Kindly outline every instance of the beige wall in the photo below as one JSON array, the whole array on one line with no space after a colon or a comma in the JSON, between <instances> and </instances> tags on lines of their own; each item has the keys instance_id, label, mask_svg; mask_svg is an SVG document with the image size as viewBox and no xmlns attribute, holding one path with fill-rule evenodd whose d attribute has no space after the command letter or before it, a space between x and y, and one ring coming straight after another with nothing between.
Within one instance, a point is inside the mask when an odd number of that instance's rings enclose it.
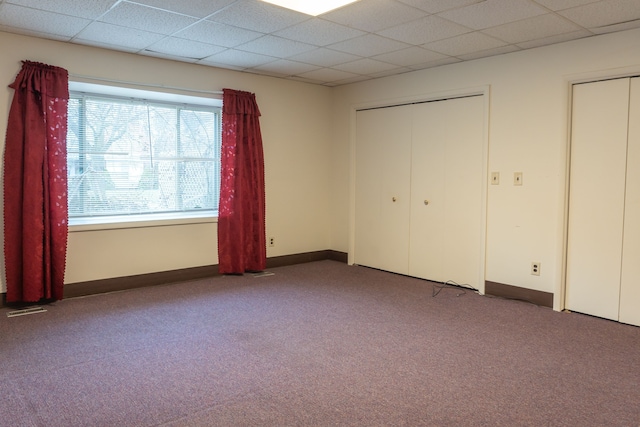
<instances>
[{"instance_id":1,"label":"beige wall","mask_svg":"<svg viewBox=\"0 0 640 427\"><path fill-rule=\"evenodd\" d=\"M267 236L276 238L276 246L267 248L268 257L326 249L330 247L329 216L330 150L331 88L274 78L189 64L22 36L0 32L1 59L0 70L0 134L5 136L9 107L14 92L6 86L13 81L20 68L20 60L38 61L65 68L73 75L77 75L204 91L217 91L226 87L255 93L262 114L261 123L264 147L266 174ZM217 263L216 222L195 224L94 231L71 231L69 238L66 283L70 283L208 265ZM6 289L3 273L0 292Z\"/></svg>"},{"instance_id":2,"label":"beige wall","mask_svg":"<svg viewBox=\"0 0 640 427\"><path fill-rule=\"evenodd\" d=\"M572 82L640 73L640 30L632 30L385 78L331 89L312 85L91 48L0 33L2 49L0 101L0 133L4 134L12 91L5 86L14 79L23 58L65 67L73 74L213 91L226 87L255 92L263 115L261 121L265 149L267 196L267 235L276 237L276 246L268 249L268 257L324 249L348 252L351 247L351 215L353 172L354 110L359 105L383 104L402 99L432 98L444 94L489 88L489 141L488 170L501 172L501 186L488 186L487 203L486 280L554 293L555 309L561 309L564 246L567 157L570 116L570 90ZM71 233L69 246L67 283L217 263L214 224ZM524 172L524 186L515 188L511 183L514 171ZM529 275L531 260L543 263L540 277Z\"/></svg>"},{"instance_id":3,"label":"beige wall","mask_svg":"<svg viewBox=\"0 0 640 427\"><path fill-rule=\"evenodd\" d=\"M341 251L352 250L350 221L352 217L350 186L353 181L353 111L360 105L384 104L403 99L429 98L450 92L460 93L489 86L489 140L488 171L501 172L501 185L487 187L486 280L554 293L555 309L561 308L564 245L567 154L569 137L570 99L571 82L621 75L640 74L640 30L627 32L598 36L571 42L390 77L336 88L333 101L332 210L332 248ZM531 261L542 262L540 277L529 274ZM523 172L523 187L512 186L515 171Z\"/></svg>"}]
</instances>

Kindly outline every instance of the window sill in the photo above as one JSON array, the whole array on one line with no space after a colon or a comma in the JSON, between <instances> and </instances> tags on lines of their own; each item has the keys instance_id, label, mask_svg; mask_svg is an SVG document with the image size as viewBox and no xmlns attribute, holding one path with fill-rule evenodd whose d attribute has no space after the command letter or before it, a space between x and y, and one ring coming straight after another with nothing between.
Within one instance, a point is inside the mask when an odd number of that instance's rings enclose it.
<instances>
[{"instance_id":1,"label":"window sill","mask_svg":"<svg viewBox=\"0 0 640 427\"><path fill-rule=\"evenodd\" d=\"M211 223L217 223L217 211L213 216L210 212L206 213L197 213L185 214L179 217L167 215L142 215L130 216L108 217L99 217L69 220L69 233L79 232L107 230L158 227Z\"/></svg>"}]
</instances>

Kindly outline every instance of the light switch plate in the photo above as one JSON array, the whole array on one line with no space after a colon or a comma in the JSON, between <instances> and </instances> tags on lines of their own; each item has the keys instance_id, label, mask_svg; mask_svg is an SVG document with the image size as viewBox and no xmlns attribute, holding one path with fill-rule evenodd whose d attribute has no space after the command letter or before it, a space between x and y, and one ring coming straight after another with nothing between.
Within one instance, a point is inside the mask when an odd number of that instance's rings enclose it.
<instances>
[{"instance_id":1,"label":"light switch plate","mask_svg":"<svg viewBox=\"0 0 640 427\"><path fill-rule=\"evenodd\" d=\"M491 175L491 185L499 185L500 179L500 173L498 172L492 172Z\"/></svg>"},{"instance_id":2,"label":"light switch plate","mask_svg":"<svg viewBox=\"0 0 640 427\"><path fill-rule=\"evenodd\" d=\"M519 186L523 185L523 176L522 172L514 172L514 186Z\"/></svg>"}]
</instances>

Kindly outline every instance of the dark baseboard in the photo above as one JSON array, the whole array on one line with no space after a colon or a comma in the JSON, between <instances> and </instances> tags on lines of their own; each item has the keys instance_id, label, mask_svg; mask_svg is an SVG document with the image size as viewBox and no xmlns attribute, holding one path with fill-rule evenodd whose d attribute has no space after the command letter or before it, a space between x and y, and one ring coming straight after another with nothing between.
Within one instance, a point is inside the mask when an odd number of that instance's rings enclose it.
<instances>
[{"instance_id":1,"label":"dark baseboard","mask_svg":"<svg viewBox=\"0 0 640 427\"><path fill-rule=\"evenodd\" d=\"M347 263L347 253L330 250L325 250L323 251L319 251L295 254L275 257L267 258L267 268L272 268L285 266L304 263L325 260L327 259Z\"/></svg>"},{"instance_id":2,"label":"dark baseboard","mask_svg":"<svg viewBox=\"0 0 640 427\"><path fill-rule=\"evenodd\" d=\"M145 274L74 283L65 285L64 290L64 298L70 298L126 290L144 287L174 283L219 276L217 265L204 266ZM323 260L332 260L347 263L347 253L330 250L318 251L267 258L267 268L272 268ZM6 293L1 293L1 306L6 306Z\"/></svg>"},{"instance_id":3,"label":"dark baseboard","mask_svg":"<svg viewBox=\"0 0 640 427\"><path fill-rule=\"evenodd\" d=\"M485 281L485 294L511 299L523 300L538 305L546 307L553 308L553 294L546 292L528 289L515 286L488 281Z\"/></svg>"},{"instance_id":4,"label":"dark baseboard","mask_svg":"<svg viewBox=\"0 0 640 427\"><path fill-rule=\"evenodd\" d=\"M199 279L210 277L218 275L217 265L204 266L182 269L122 277L111 278L91 281L68 284L64 285L64 298L71 298L97 294L127 290L139 288Z\"/></svg>"}]
</instances>

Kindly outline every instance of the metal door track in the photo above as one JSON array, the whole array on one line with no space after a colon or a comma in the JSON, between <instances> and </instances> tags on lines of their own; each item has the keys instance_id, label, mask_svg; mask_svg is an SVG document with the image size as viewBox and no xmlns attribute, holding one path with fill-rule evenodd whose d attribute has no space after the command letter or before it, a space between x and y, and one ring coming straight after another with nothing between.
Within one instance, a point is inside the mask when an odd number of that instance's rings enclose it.
<instances>
[{"instance_id":1,"label":"metal door track","mask_svg":"<svg viewBox=\"0 0 640 427\"><path fill-rule=\"evenodd\" d=\"M270 272L266 271L262 271L262 272L251 273L251 276L254 277L262 277L275 275L275 273Z\"/></svg>"},{"instance_id":2,"label":"metal door track","mask_svg":"<svg viewBox=\"0 0 640 427\"><path fill-rule=\"evenodd\" d=\"M38 313L46 312L47 310L41 307L30 307L22 309L13 311L7 313L7 317L14 317L21 316Z\"/></svg>"}]
</instances>

